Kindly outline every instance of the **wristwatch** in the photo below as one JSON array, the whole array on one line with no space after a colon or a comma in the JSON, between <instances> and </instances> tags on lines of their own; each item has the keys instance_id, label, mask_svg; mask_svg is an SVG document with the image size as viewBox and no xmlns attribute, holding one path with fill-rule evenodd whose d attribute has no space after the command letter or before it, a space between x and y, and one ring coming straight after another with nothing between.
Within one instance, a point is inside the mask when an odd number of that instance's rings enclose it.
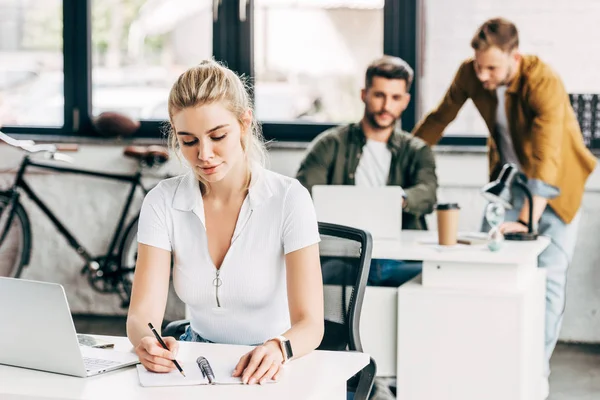
<instances>
[{"instance_id":1,"label":"wristwatch","mask_svg":"<svg viewBox=\"0 0 600 400\"><path fill-rule=\"evenodd\" d=\"M291 342L283 336L277 336L276 338L270 339L278 342L280 346L284 360L283 359L283 364L285 364L290 361L293 356L293 352L291 344Z\"/></svg>"}]
</instances>

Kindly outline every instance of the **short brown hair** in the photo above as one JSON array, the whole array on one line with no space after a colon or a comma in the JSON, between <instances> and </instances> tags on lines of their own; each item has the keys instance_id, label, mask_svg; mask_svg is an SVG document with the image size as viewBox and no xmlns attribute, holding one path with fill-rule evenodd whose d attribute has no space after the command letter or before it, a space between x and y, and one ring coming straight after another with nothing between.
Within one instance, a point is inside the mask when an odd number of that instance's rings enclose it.
<instances>
[{"instance_id":1,"label":"short brown hair","mask_svg":"<svg viewBox=\"0 0 600 400\"><path fill-rule=\"evenodd\" d=\"M492 18L483 23L474 36L471 42L471 47L475 50L482 50L484 51L491 47L497 47L504 52L509 52L518 47L519 44L518 31L515 25L509 20L502 18Z\"/></svg>"},{"instance_id":2,"label":"short brown hair","mask_svg":"<svg viewBox=\"0 0 600 400\"><path fill-rule=\"evenodd\" d=\"M365 76L365 88L369 88L372 84L373 78L377 76L389 79L400 79L406 81L406 90L409 91L413 80L414 74L413 69L402 59L398 57L388 56L384 56L375 60L368 66Z\"/></svg>"}]
</instances>

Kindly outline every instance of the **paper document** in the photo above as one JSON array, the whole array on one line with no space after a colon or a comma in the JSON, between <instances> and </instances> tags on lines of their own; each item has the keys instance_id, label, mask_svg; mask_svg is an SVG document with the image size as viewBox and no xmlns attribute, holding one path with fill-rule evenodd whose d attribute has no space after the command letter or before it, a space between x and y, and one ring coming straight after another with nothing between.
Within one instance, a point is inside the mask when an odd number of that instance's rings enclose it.
<instances>
[{"instance_id":1,"label":"paper document","mask_svg":"<svg viewBox=\"0 0 600 400\"><path fill-rule=\"evenodd\" d=\"M441 252L450 251L475 250L482 250L486 249L488 241L486 233L474 232L459 232L458 237L458 244L447 246L439 244L437 235L424 238L418 241L419 244L429 246L436 250Z\"/></svg>"},{"instance_id":2,"label":"paper document","mask_svg":"<svg viewBox=\"0 0 600 400\"><path fill-rule=\"evenodd\" d=\"M204 378L200 369L195 361L189 361L183 362L179 362L186 376L184 378L176 368L168 373L156 373L148 371L143 365L136 365L141 386L147 387L172 386L209 385L208 379ZM242 384L241 377L231 377L235 364L229 365L232 363L220 363L210 360L210 364L214 373L216 381L215 384Z\"/></svg>"}]
</instances>

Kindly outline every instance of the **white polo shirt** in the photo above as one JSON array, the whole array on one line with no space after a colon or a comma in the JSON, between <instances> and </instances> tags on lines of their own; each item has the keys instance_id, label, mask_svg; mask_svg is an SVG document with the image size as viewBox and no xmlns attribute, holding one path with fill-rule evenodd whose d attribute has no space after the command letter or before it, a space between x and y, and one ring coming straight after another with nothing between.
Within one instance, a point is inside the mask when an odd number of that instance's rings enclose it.
<instances>
[{"instance_id":1,"label":"white polo shirt","mask_svg":"<svg viewBox=\"0 0 600 400\"><path fill-rule=\"evenodd\" d=\"M170 251L174 257L173 283L177 294L189 307L191 314L191 328L201 336L213 342L231 344L257 344L281 334L290 328L286 281L285 254L320 242L316 216L309 192L296 180L257 166L253 171L249 193L242 205L230 246L219 271L218 303L215 282L217 270L213 263L208 250L203 202L198 182L192 172L160 182L144 199L139 219L138 242Z\"/></svg>"}]
</instances>

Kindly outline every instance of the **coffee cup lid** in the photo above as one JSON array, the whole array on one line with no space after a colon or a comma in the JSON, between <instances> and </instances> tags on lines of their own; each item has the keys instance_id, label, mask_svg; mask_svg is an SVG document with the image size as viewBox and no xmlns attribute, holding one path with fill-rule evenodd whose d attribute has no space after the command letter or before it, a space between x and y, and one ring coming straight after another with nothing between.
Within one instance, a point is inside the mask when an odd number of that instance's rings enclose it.
<instances>
[{"instance_id":1,"label":"coffee cup lid","mask_svg":"<svg viewBox=\"0 0 600 400\"><path fill-rule=\"evenodd\" d=\"M442 204L437 204L436 207L437 210L459 210L460 208L458 204L459 203L440 203Z\"/></svg>"}]
</instances>

